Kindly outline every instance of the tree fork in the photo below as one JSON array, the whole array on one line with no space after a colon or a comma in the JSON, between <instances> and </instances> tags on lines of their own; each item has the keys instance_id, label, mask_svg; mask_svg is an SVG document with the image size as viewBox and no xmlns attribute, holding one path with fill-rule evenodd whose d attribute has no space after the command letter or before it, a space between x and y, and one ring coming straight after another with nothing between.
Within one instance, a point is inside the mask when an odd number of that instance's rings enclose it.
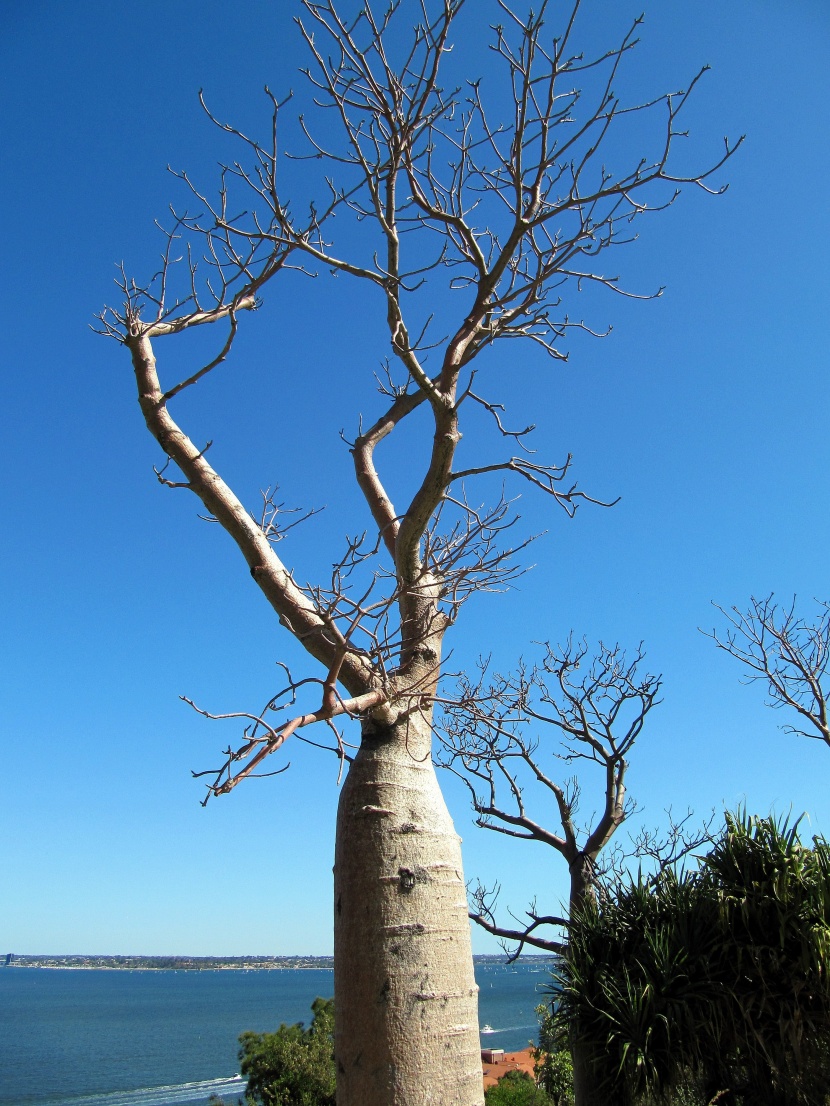
<instances>
[{"instance_id":1,"label":"tree fork","mask_svg":"<svg viewBox=\"0 0 830 1106\"><path fill-rule=\"evenodd\" d=\"M525 439L501 423L502 404L473 392L477 356L501 339L522 339L559 361L567 356L560 346L571 329L603 334L568 316L562 287L590 285L631 296L594 258L608 247L631 240L631 221L672 204L683 184L719 193L708 181L740 144L729 145L701 173L674 170L677 118L692 91L623 102L613 92L621 60L633 48L638 20L618 43L586 60L568 44L582 0L571 0L559 37L541 40L545 0L531 20L494 0L493 13L509 16L507 29L496 25L493 52L509 79L488 110L478 79L453 92L450 29L465 0L372 0L351 23L340 14L341 0L298 0L311 100L340 121L330 148L299 118L305 152L329 165L309 193L309 215L299 221L278 173L277 117L282 104L267 90L273 122L264 145L205 110L212 123L243 146L252 162L228 161L215 199L177 173L202 215L173 214L158 274L142 287L121 272L122 307L101 312L101 331L130 348L145 425L184 478L161 482L192 491L240 548L252 577L284 626L327 674L289 682L260 715L236 713L254 725L241 751L252 756L247 772L310 718L331 722L333 706L359 705L363 738L340 797L336 851L336 955L338 1106L482 1106L475 989L459 845L430 764L431 710L436 697L443 633L470 594L512 580L511 550L500 545L509 499L477 508L467 500L466 482L488 473L523 478L572 515L579 501L601 502L561 482L569 468L503 455L501 441ZM206 377L231 351L240 315L258 307L260 293L284 269L340 273L385 296L385 331L403 378L379 382L388 410L353 442L356 484L378 530L374 551L351 539L327 583L302 585L274 551L275 528L251 515L169 413L167 402ZM159 382L150 340L219 321L229 328L218 355L164 390ZM374 450L424 403L433 423L408 461L417 491L396 510ZM469 398L494 417L498 445L458 471L453 462L462 431L460 409ZM657 111L661 132L607 170L606 138L621 120ZM276 732L262 715L306 683L323 687L323 703ZM622 773L611 773L605 806L623 803ZM338 231L349 218L362 226L364 250ZM404 247L403 228L441 248ZM568 797L549 780L569 834ZM489 703L484 717L504 715L512 699ZM617 823L610 817L594 842L601 848ZM579 76L589 67L596 76L581 90ZM444 338L441 315L456 304ZM425 369L428 354L440 368L433 377ZM299 448L313 448L302 424ZM516 834L507 816L501 831Z\"/></svg>"}]
</instances>

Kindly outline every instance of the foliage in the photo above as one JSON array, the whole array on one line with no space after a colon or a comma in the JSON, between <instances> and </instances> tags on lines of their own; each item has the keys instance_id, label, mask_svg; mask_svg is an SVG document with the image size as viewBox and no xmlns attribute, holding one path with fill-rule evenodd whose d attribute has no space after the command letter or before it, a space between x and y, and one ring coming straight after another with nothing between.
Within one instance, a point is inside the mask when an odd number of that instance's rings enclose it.
<instances>
[{"instance_id":1,"label":"foliage","mask_svg":"<svg viewBox=\"0 0 830 1106\"><path fill-rule=\"evenodd\" d=\"M830 983L826 966L830 937L830 844L815 838L812 849L802 845L795 825L740 813L726 816L726 827L697 871L677 875L668 870L653 886L640 879L620 888L611 899L585 908L572 927L568 956L561 966L562 994L552 1017L557 1030L585 1046L606 1101L624 1103L678 1096L682 1087L686 1101L708 1102L720 1091L719 1102L757 1106L816 1105L830 1082Z\"/></svg>"},{"instance_id":2,"label":"foliage","mask_svg":"<svg viewBox=\"0 0 830 1106\"><path fill-rule=\"evenodd\" d=\"M552 1101L544 1091L537 1086L532 1078L527 1072L512 1069L499 1079L497 1083L485 1090L485 1106L550 1106Z\"/></svg>"},{"instance_id":3,"label":"foliage","mask_svg":"<svg viewBox=\"0 0 830 1106\"><path fill-rule=\"evenodd\" d=\"M282 1024L276 1032L260 1034L246 1031L239 1037L241 1072L248 1079L247 1100L260 1106L335 1106L335 1069L333 1047L334 1017L334 999L316 998L312 1004L313 1020L307 1031L301 1023L289 1026Z\"/></svg>"},{"instance_id":4,"label":"foliage","mask_svg":"<svg viewBox=\"0 0 830 1106\"><path fill-rule=\"evenodd\" d=\"M536 1011L539 1022L539 1045L533 1051L535 1076L537 1084L543 1089L554 1106L573 1106L574 1098L573 1075L573 1065L570 1053L562 1047L562 1036L551 1009L543 1004L536 1007Z\"/></svg>"}]
</instances>

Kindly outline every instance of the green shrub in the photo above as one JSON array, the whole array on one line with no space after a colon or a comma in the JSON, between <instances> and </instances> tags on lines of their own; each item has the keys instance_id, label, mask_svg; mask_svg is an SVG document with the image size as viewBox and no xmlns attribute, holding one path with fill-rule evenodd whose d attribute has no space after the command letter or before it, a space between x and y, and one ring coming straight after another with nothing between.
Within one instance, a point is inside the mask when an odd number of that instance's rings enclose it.
<instances>
[{"instance_id":1,"label":"green shrub","mask_svg":"<svg viewBox=\"0 0 830 1106\"><path fill-rule=\"evenodd\" d=\"M559 1032L579 1041L587 1053L602 1101L624 1104L657 1101L709 1102L717 1092L729 1091L717 1101L726 1106L817 1106L830 1084L830 980L827 969L830 946L830 845L816 838L811 849L800 844L796 826L740 813L726 816L726 827L699 869L679 877L669 871L654 885L639 880L620 888L609 900L587 908L571 927L569 950L561 970L562 993L554 1017Z\"/></svg>"},{"instance_id":2,"label":"green shrub","mask_svg":"<svg viewBox=\"0 0 830 1106\"><path fill-rule=\"evenodd\" d=\"M540 1004L535 1010L539 1021L539 1043L537 1048L533 1049L534 1069L537 1084L544 1090L553 1106L574 1106L573 1067L570 1053L562 1047L561 1033L550 1008Z\"/></svg>"},{"instance_id":3,"label":"green shrub","mask_svg":"<svg viewBox=\"0 0 830 1106\"><path fill-rule=\"evenodd\" d=\"M527 1072L516 1070L510 1070L495 1084L485 1090L485 1106L551 1106L551 1100L544 1091L537 1087L531 1076Z\"/></svg>"},{"instance_id":4,"label":"green shrub","mask_svg":"<svg viewBox=\"0 0 830 1106\"><path fill-rule=\"evenodd\" d=\"M276 1032L260 1034L245 1032L240 1037L240 1072L248 1078L247 1101L258 1106L335 1106L335 1070L333 1046L334 1018L334 1001L317 998L312 1005L313 1022L307 1031L301 1023L289 1026L282 1024Z\"/></svg>"}]
</instances>

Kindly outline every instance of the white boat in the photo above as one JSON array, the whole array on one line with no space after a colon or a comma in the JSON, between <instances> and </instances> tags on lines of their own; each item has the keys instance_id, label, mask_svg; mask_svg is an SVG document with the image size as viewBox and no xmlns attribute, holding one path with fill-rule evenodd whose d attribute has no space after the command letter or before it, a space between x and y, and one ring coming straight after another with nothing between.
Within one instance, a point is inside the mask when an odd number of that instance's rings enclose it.
<instances>
[{"instance_id":1,"label":"white boat","mask_svg":"<svg viewBox=\"0 0 830 1106\"><path fill-rule=\"evenodd\" d=\"M490 1024L486 1024L480 1030L481 1034L492 1034L496 1032Z\"/></svg>"}]
</instances>

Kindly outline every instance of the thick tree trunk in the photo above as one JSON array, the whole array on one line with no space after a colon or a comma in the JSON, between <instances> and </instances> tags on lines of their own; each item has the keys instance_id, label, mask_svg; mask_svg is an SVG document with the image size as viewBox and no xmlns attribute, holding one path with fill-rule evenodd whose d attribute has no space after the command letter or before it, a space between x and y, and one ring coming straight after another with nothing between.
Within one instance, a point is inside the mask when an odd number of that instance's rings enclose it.
<instances>
[{"instance_id":1,"label":"thick tree trunk","mask_svg":"<svg viewBox=\"0 0 830 1106\"><path fill-rule=\"evenodd\" d=\"M600 1106L596 1089L596 1081L586 1048L580 1040L572 1038L570 1050L573 1068L574 1086L574 1106ZM586 902L594 897L594 862L583 853L579 853L569 864L571 885L570 885L569 917L574 918L584 906Z\"/></svg>"},{"instance_id":2,"label":"thick tree trunk","mask_svg":"<svg viewBox=\"0 0 830 1106\"><path fill-rule=\"evenodd\" d=\"M580 1041L572 1041L570 1050L573 1069L574 1095L574 1106L599 1106L595 1085L596 1081L591 1068L585 1048Z\"/></svg>"},{"instance_id":3,"label":"thick tree trunk","mask_svg":"<svg viewBox=\"0 0 830 1106\"><path fill-rule=\"evenodd\" d=\"M483 1099L477 1001L460 845L438 785L430 755L430 733L427 721L416 712L390 727L367 722L359 750L342 789L338 811L335 866L335 970L337 1106L481 1106Z\"/></svg>"}]
</instances>

